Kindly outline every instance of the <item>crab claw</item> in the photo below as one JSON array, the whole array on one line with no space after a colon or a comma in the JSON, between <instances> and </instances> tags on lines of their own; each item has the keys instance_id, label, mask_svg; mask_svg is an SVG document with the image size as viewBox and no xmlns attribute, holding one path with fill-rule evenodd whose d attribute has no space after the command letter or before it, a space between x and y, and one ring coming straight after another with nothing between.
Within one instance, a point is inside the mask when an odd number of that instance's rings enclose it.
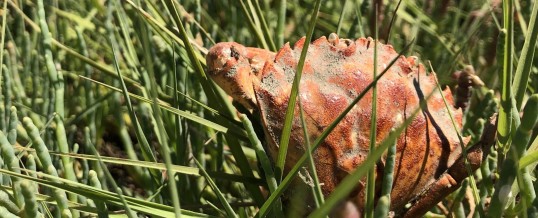
<instances>
[{"instance_id":1,"label":"crab claw","mask_svg":"<svg viewBox=\"0 0 538 218\"><path fill-rule=\"evenodd\" d=\"M210 49L206 58L209 74L216 83L229 95L248 109L254 109L256 105L257 105L253 86L260 81L259 80L257 73L263 66L266 60L271 58L271 53L264 50L244 47L244 46L234 42L222 42L224 43L219 43Z\"/></svg>"}]
</instances>

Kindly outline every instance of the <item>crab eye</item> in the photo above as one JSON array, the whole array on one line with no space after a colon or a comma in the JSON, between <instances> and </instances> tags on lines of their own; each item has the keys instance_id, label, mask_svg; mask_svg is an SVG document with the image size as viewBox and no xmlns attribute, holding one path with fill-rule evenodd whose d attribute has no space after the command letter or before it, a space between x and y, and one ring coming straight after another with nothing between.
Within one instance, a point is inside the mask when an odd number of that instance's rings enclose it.
<instances>
[{"instance_id":1,"label":"crab eye","mask_svg":"<svg viewBox=\"0 0 538 218\"><path fill-rule=\"evenodd\" d=\"M236 48L232 46L230 49L231 53L230 51L230 56L236 59L237 60L238 60L240 56L239 52Z\"/></svg>"}]
</instances>

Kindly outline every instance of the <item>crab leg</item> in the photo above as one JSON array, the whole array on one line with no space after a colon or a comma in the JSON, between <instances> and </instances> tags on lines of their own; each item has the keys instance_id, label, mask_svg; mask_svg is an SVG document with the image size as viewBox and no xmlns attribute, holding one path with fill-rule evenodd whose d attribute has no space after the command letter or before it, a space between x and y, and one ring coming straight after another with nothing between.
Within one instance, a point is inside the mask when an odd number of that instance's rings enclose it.
<instances>
[{"instance_id":1,"label":"crab leg","mask_svg":"<svg viewBox=\"0 0 538 218\"><path fill-rule=\"evenodd\" d=\"M435 205L448 195L456 190L461 184L463 180L469 176L465 164L465 157L461 156L428 190L424 192L422 196L419 196L418 200L404 213L403 217L421 217ZM467 151L467 159L472 172L479 168L482 162L483 158L487 157L490 146L494 144L496 133L495 118L492 118L485 128L481 140Z\"/></svg>"}]
</instances>

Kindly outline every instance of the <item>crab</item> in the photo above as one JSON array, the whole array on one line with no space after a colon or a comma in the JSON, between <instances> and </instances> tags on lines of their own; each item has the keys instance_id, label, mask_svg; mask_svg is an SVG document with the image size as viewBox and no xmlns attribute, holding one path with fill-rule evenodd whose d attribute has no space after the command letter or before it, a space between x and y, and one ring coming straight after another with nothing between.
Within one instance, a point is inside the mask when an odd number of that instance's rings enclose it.
<instances>
[{"instance_id":1,"label":"crab","mask_svg":"<svg viewBox=\"0 0 538 218\"><path fill-rule=\"evenodd\" d=\"M378 45L378 72L383 71L394 58L396 62L377 83L377 126L376 143L381 142L393 128L399 127L417 108L421 110L397 140L397 150L390 210L398 216L416 217L425 213L447 195L455 190L467 176L458 133L462 127L462 110L451 106L454 102L450 88L438 92L435 72L427 73L423 65L418 62L418 58L399 56L392 46L377 42L371 38L341 39L334 33L327 37L322 37L312 42L308 50L299 87L299 95L309 135L312 140L318 137L321 133L374 79L374 45ZM305 43L304 36L291 47L288 42L276 53L258 48L247 47L234 42L220 42L210 49L207 57L208 73L217 84L236 101L246 108L257 113L264 130L268 150L271 156L276 159L293 81L301 51ZM323 194L328 196L341 181L365 160L369 152L372 93L365 95L326 138L314 153L314 159ZM289 171L305 151L302 127L299 117L299 105L296 106L284 172ZM479 167L483 157L483 146L474 146L468 150L468 160L473 171ZM364 207L364 182L360 182L347 201L353 202L361 214ZM382 157L376 166L376 183L381 183L385 161ZM470 137L462 137L463 146L467 146ZM452 123L449 113L454 117L456 129ZM428 101L421 108L420 101ZM443 96L450 106L444 105Z\"/></svg>"}]
</instances>

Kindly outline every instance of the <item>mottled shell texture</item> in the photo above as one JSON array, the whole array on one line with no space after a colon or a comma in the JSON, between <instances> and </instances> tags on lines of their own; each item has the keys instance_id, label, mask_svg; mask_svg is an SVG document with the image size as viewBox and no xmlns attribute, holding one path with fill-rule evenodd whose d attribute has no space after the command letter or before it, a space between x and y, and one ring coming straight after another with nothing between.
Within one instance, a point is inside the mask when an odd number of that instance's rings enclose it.
<instances>
[{"instance_id":1,"label":"mottled shell texture","mask_svg":"<svg viewBox=\"0 0 538 218\"><path fill-rule=\"evenodd\" d=\"M428 101L397 141L397 151L391 209L400 210L409 202L421 194L447 170L462 153L457 133L462 127L462 112L453 107L453 98L449 89L439 92L434 72L428 73L422 64L418 63L417 58L400 56L390 45L385 45L377 42L377 73L384 71L393 59L397 58L396 62L377 83L377 126L376 143L381 142L393 128L397 128L420 106L420 102ZM216 82L237 100L248 108L257 109L262 120L272 157L276 159L290 93L300 54L305 42L303 37L291 48L289 44L284 45L276 54L264 50L244 47L236 43L223 44L211 50L208 56L208 64ZM314 41L309 47L300 83L299 96L303 108L310 139L315 140L328 125L374 80L374 47L376 43L372 38L362 38L355 40L340 39L333 34L329 38L322 37ZM368 155L372 104L372 91L370 90L337 126L315 153L316 166L324 194L330 193L341 180L363 162ZM292 130L290 145L286 162L286 170L290 169L305 151L304 140L299 118L299 109L297 104ZM357 191L351 197L360 207L363 203L363 184L359 184ZM377 174L383 173L384 159L376 167ZM456 123L455 129L448 113L452 114ZM448 104L443 103L443 95ZM381 175L376 181L381 182ZM463 140L467 145L468 139Z\"/></svg>"}]
</instances>

